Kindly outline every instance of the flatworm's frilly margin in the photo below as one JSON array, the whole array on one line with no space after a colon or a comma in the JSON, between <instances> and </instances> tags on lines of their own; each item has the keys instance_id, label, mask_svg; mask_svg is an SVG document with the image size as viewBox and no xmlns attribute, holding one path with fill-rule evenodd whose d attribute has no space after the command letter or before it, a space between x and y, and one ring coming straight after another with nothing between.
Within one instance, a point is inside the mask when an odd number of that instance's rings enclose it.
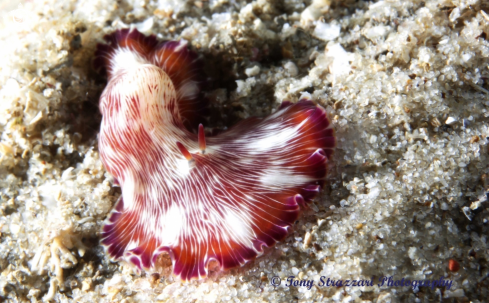
<instances>
[{"instance_id":1,"label":"flatworm's frilly margin","mask_svg":"<svg viewBox=\"0 0 489 303\"><path fill-rule=\"evenodd\" d=\"M105 37L108 44L98 46L95 63L107 71L108 83L100 99L100 107L103 117L99 138L99 147L101 158L107 170L115 177L122 189L122 196L107 219L102 234L102 242L111 258L129 261L140 269L153 270L158 255L167 251L173 260L173 273L182 280L206 277L209 261L214 260L224 269L240 266L262 253L264 246L270 247L284 238L299 215L301 205L305 206L318 193L326 175L327 165L335 144L334 134L323 108L303 99L297 103L284 102L275 113L264 119L252 118L243 121L222 134L206 138L201 125L197 134L188 131L184 124L193 125L202 121L196 113L203 108L199 96L199 65L195 55L179 42L158 42L154 36L147 37L135 30L124 29Z\"/></svg>"}]
</instances>

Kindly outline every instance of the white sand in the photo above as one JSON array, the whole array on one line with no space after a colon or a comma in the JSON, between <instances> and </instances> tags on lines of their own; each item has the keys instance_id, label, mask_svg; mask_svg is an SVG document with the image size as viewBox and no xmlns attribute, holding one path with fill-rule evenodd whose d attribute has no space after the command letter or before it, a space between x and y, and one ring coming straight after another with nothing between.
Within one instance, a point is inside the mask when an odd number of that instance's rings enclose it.
<instances>
[{"instance_id":1,"label":"white sand","mask_svg":"<svg viewBox=\"0 0 489 303\"><path fill-rule=\"evenodd\" d=\"M189 1L119 1L103 0L53 1L28 1L21 7L0 1L0 234L0 297L15 302L31 301L80 302L181 302L288 302L292 301L377 302L421 302L456 297L461 301L484 302L488 296L489 254L487 192L489 188L489 84L489 36L489 3L479 0L387 1L374 2L321 0L304 3L295 0L242 2L230 0ZM135 274L129 266L110 262L96 240L103 220L120 193L100 163L96 138L99 120L97 102L105 81L90 68L95 46L104 34L133 23L139 30L166 39L186 39L212 66L205 72L214 82L208 94L216 114L215 124L225 126L239 118L270 113L283 100L313 99L328 109L337 134L338 146L327 184L321 197L303 215L290 236L261 257L242 268L220 273L212 272L208 280L183 283L174 280L167 267L160 277ZM394 279L452 279L451 289L420 287L318 287L320 276L332 279L367 279L393 275ZM285 286L287 276L316 281L312 288ZM461 268L457 273L448 271L448 259L458 260ZM271 286L273 276L282 278L281 287Z\"/></svg>"}]
</instances>

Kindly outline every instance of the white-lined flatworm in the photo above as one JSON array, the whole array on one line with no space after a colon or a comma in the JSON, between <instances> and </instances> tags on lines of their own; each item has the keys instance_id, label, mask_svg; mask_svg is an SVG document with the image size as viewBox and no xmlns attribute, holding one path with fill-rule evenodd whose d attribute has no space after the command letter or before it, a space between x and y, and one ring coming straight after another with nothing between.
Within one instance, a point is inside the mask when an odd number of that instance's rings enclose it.
<instances>
[{"instance_id":1,"label":"white-lined flatworm","mask_svg":"<svg viewBox=\"0 0 489 303\"><path fill-rule=\"evenodd\" d=\"M199 126L197 134L190 132L188 125L200 124L202 103L199 99L200 83L200 67L195 55L179 42L158 42L154 36L145 36L136 30L122 29L105 37L107 44L98 46L95 63L107 71L108 83L100 98L100 109L103 116L99 138L99 151L105 167L115 178L122 188L122 194L103 227L102 242L111 258L128 261L141 269L152 270L158 256L163 252L168 252L172 258L174 274L182 280L207 277L207 265L212 260L218 261L222 270L239 266L261 254L264 246L270 247L285 237L290 227L299 216L301 205L306 205L318 193L326 175L328 160L332 154L335 143L334 134L324 109L310 101L302 100L297 103L284 102L276 112L263 119L253 118L242 121L227 131L216 136L205 137L203 127Z\"/></svg>"}]
</instances>

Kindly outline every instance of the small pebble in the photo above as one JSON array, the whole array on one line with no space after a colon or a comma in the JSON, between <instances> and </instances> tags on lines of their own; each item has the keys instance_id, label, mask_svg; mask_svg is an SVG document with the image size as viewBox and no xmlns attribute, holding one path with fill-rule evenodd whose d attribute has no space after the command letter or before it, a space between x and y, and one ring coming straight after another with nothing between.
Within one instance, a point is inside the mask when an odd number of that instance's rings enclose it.
<instances>
[{"instance_id":1,"label":"small pebble","mask_svg":"<svg viewBox=\"0 0 489 303\"><path fill-rule=\"evenodd\" d=\"M475 135L476 136L472 136L470 142L471 143L475 143L479 141L480 140L479 136Z\"/></svg>"},{"instance_id":2,"label":"small pebble","mask_svg":"<svg viewBox=\"0 0 489 303\"><path fill-rule=\"evenodd\" d=\"M298 68L297 67L293 62L290 61L285 64L284 65L285 70L291 75L289 76L297 76L298 72Z\"/></svg>"},{"instance_id":3,"label":"small pebble","mask_svg":"<svg viewBox=\"0 0 489 303\"><path fill-rule=\"evenodd\" d=\"M459 263L455 260L454 259L450 259L448 263L448 266L449 270L453 272L457 272L460 268L460 267Z\"/></svg>"},{"instance_id":4,"label":"small pebble","mask_svg":"<svg viewBox=\"0 0 489 303\"><path fill-rule=\"evenodd\" d=\"M306 248L308 248L310 245L312 241L312 236L310 232L307 232L305 235L304 239L304 243L303 247Z\"/></svg>"},{"instance_id":5,"label":"small pebble","mask_svg":"<svg viewBox=\"0 0 489 303\"><path fill-rule=\"evenodd\" d=\"M253 67L245 69L245 74L249 77L255 76L259 74L260 72L260 67L256 66Z\"/></svg>"},{"instance_id":6,"label":"small pebble","mask_svg":"<svg viewBox=\"0 0 489 303\"><path fill-rule=\"evenodd\" d=\"M446 125L450 125L455 123L457 121L456 119L452 117L448 117L445 122Z\"/></svg>"}]
</instances>

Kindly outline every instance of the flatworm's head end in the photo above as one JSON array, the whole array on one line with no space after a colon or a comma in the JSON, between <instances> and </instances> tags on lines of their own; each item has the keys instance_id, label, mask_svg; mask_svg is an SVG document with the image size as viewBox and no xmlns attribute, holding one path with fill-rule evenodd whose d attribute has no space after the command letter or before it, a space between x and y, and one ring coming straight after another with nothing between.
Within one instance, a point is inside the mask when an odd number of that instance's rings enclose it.
<instances>
[{"instance_id":1,"label":"flatworm's head end","mask_svg":"<svg viewBox=\"0 0 489 303\"><path fill-rule=\"evenodd\" d=\"M208 116L208 102L201 91L205 83L203 72L203 63L197 54L189 49L186 41L158 41L155 35L146 36L135 29L121 29L103 37L106 43L97 45L93 66L96 71L110 78L121 70L129 70L133 67L149 64L162 69L169 77L176 91L180 116L185 127L190 130L197 130L199 123L205 122L205 117Z\"/></svg>"},{"instance_id":2,"label":"flatworm's head end","mask_svg":"<svg viewBox=\"0 0 489 303\"><path fill-rule=\"evenodd\" d=\"M150 55L153 50L157 45L159 43L154 35L146 36L135 29L130 29L126 28L117 30L114 32L104 36L105 43L101 43L97 44L97 49L95 53L95 58L93 62L93 66L95 70L102 74L106 74L109 78L113 73L113 69L117 59L115 55L121 50L129 50L135 54L144 58Z\"/></svg>"}]
</instances>

